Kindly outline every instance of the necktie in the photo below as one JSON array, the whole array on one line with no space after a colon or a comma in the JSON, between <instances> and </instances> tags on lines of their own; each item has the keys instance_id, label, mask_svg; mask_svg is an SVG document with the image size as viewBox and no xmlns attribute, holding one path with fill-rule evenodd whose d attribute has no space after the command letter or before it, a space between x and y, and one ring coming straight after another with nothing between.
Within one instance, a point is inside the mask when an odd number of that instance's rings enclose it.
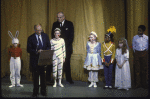
<instances>
[{"instance_id":1,"label":"necktie","mask_svg":"<svg viewBox=\"0 0 150 99\"><path fill-rule=\"evenodd\" d=\"M39 44L38 49L42 49L42 45L41 41L39 37L39 36L38 34L38 38Z\"/></svg>"},{"instance_id":2,"label":"necktie","mask_svg":"<svg viewBox=\"0 0 150 99\"><path fill-rule=\"evenodd\" d=\"M62 22L60 22L60 27L62 27Z\"/></svg>"}]
</instances>

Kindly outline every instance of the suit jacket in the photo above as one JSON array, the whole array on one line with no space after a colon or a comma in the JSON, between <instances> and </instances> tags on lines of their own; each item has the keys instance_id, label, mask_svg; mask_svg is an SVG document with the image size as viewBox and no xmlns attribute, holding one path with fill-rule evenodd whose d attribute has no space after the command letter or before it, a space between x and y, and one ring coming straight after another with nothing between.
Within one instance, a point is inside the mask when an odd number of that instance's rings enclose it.
<instances>
[{"instance_id":1,"label":"suit jacket","mask_svg":"<svg viewBox=\"0 0 150 99\"><path fill-rule=\"evenodd\" d=\"M70 21L65 20L65 21L62 27L60 27L60 23L57 21L53 23L52 32L51 33L51 37L54 38L55 36L54 37L54 32L55 28L60 28L61 29L61 33L60 37L64 39L65 41L66 48L66 52L68 52L68 51L72 53L73 51L72 45L74 37L74 27L72 22Z\"/></svg>"},{"instance_id":2,"label":"suit jacket","mask_svg":"<svg viewBox=\"0 0 150 99\"><path fill-rule=\"evenodd\" d=\"M37 39L35 35L35 33L33 34L32 35L28 37L27 46L27 52L30 53L30 65L33 69L37 66L38 62L39 54L36 52L38 51L37 48L37 43L38 43ZM44 33L41 33L43 44L42 50L47 50L51 49L50 41L48 35Z\"/></svg>"}]
</instances>

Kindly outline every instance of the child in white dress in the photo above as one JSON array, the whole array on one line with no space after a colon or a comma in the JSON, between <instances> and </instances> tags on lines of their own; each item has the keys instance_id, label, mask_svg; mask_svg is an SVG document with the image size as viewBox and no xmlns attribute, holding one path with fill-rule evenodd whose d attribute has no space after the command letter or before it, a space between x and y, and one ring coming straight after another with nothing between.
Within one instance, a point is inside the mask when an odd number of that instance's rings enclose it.
<instances>
[{"instance_id":1,"label":"child in white dress","mask_svg":"<svg viewBox=\"0 0 150 99\"><path fill-rule=\"evenodd\" d=\"M100 55L101 51L101 43L97 42L97 34L95 32L91 32L89 37L90 41L88 41L86 46L87 48L87 56L85 60L84 67L85 69L89 70L89 74L88 81L92 83L88 86L91 87L94 85L94 87L97 87L96 82L98 82L98 70L103 69L103 68Z\"/></svg>"},{"instance_id":2,"label":"child in white dress","mask_svg":"<svg viewBox=\"0 0 150 99\"><path fill-rule=\"evenodd\" d=\"M61 83L62 75L63 68L63 64L65 61L66 55L65 44L64 39L59 37L61 32L62 31L58 28L57 27L54 31L56 32L54 34L55 36L56 37L50 40L51 46L51 50L54 50L53 59L53 71L54 83L53 87L56 87L57 83L56 81L57 77L57 73L58 71L59 86L64 87Z\"/></svg>"},{"instance_id":3,"label":"child in white dress","mask_svg":"<svg viewBox=\"0 0 150 99\"><path fill-rule=\"evenodd\" d=\"M124 89L129 90L130 87L131 89L131 79L130 72L129 57L129 48L127 42L127 40L125 39L121 39L118 41L119 45L118 43L118 48L116 50L116 57L115 55L116 60L117 64L116 62L115 77L115 87L119 89Z\"/></svg>"}]
</instances>

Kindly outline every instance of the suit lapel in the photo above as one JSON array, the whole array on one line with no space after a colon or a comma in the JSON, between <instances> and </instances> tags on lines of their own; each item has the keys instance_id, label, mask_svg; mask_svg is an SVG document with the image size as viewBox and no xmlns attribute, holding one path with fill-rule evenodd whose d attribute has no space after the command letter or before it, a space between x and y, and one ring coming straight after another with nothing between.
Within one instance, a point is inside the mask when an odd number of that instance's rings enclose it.
<instances>
[{"instance_id":1,"label":"suit lapel","mask_svg":"<svg viewBox=\"0 0 150 99\"><path fill-rule=\"evenodd\" d=\"M34 34L34 39L36 46L38 42L37 40L36 35L36 34Z\"/></svg>"}]
</instances>

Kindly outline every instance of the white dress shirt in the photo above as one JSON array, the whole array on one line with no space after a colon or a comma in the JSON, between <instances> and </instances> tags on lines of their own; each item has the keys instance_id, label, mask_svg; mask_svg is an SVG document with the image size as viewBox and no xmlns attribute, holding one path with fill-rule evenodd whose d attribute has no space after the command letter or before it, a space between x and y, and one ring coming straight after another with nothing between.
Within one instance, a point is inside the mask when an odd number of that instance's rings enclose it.
<instances>
[{"instance_id":1,"label":"white dress shirt","mask_svg":"<svg viewBox=\"0 0 150 99\"><path fill-rule=\"evenodd\" d=\"M43 45L42 36L40 35L39 37L41 41L43 47ZM35 32L35 34L38 42L38 46L39 45L38 36Z\"/></svg>"}]
</instances>

